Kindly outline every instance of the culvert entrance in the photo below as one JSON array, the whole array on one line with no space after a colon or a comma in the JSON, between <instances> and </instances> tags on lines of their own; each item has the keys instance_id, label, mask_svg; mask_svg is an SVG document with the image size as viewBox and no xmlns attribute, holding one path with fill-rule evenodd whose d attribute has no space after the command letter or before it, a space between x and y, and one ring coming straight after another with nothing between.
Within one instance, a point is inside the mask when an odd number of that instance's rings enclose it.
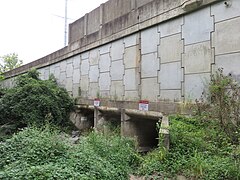
<instances>
[{"instance_id":1,"label":"culvert entrance","mask_svg":"<svg viewBox=\"0 0 240 180\"><path fill-rule=\"evenodd\" d=\"M137 140L138 150L141 152L145 152L157 147L158 143L158 133L157 126L158 120L154 120L145 118L130 118L132 119L126 122L125 122L122 128L124 128L123 133L124 135L129 137L133 137Z\"/></svg>"},{"instance_id":2,"label":"culvert entrance","mask_svg":"<svg viewBox=\"0 0 240 180\"><path fill-rule=\"evenodd\" d=\"M74 118L76 119L80 119L80 124L79 129L88 129L92 127L97 130L102 132L106 134L110 134L118 129L119 133L123 136L134 138L136 139L138 144L138 148L140 152L145 152L157 147L158 143L158 138L159 132L158 134L157 124L163 117L161 113L152 111L143 111L132 109L122 109L111 107L99 106L101 107L88 106L80 105L79 108L78 118Z\"/></svg>"},{"instance_id":3,"label":"culvert entrance","mask_svg":"<svg viewBox=\"0 0 240 180\"><path fill-rule=\"evenodd\" d=\"M123 110L122 113L122 135L130 137L134 137L137 141L138 145L138 148L140 152L145 152L157 147L158 143L158 134L157 123L161 120L162 116L162 114L157 112L148 111L128 110Z\"/></svg>"},{"instance_id":4,"label":"culvert entrance","mask_svg":"<svg viewBox=\"0 0 240 180\"><path fill-rule=\"evenodd\" d=\"M70 119L77 129L78 129L82 132L87 131L90 129L92 129L94 126L94 113L93 109L81 108L82 109L77 109L73 112L70 115Z\"/></svg>"}]
</instances>

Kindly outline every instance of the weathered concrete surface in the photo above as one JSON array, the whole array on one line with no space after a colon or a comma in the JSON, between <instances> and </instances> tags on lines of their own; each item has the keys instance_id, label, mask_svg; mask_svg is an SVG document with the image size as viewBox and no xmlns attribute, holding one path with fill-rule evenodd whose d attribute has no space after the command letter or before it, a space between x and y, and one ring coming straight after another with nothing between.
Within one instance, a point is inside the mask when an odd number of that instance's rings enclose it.
<instances>
[{"instance_id":1,"label":"weathered concrete surface","mask_svg":"<svg viewBox=\"0 0 240 180\"><path fill-rule=\"evenodd\" d=\"M141 91L142 89L141 94L141 99L146 99L150 101L156 102L158 99L159 93L160 95L159 90L160 88L158 82L157 83L157 78L145 78L147 79L142 79L141 82L141 88L142 86Z\"/></svg>"},{"instance_id":2,"label":"weathered concrete surface","mask_svg":"<svg viewBox=\"0 0 240 180\"><path fill-rule=\"evenodd\" d=\"M181 38L181 34L179 33L174 35L173 35L162 38L161 39L160 44L158 50L158 54L161 60L161 63L166 63L170 62L179 61L181 60L181 56L183 52L183 42ZM160 32L162 32L161 30Z\"/></svg>"},{"instance_id":3,"label":"weathered concrete surface","mask_svg":"<svg viewBox=\"0 0 240 180\"><path fill-rule=\"evenodd\" d=\"M141 77L144 78L151 77L155 77L157 76L157 72L159 69L159 59L157 57L157 53L149 53L151 54L142 55L141 68Z\"/></svg>"},{"instance_id":4,"label":"weathered concrete surface","mask_svg":"<svg viewBox=\"0 0 240 180\"><path fill-rule=\"evenodd\" d=\"M106 100L121 101L135 101L136 103L140 100L145 99L152 103L175 102L187 100L193 100L201 95L205 85L204 79L209 79L210 74L214 72L216 68L223 67L225 73L233 73L237 78L240 72L236 67L240 66L237 60L240 52L239 33L240 29L239 4L238 0L232 0L230 6L225 6L223 1L208 0L204 0L196 4L194 0L189 1L167 0L147 0L135 1L111 0L71 25L70 32L70 42L68 46L43 58L6 73L7 78L13 76L23 73L31 67L36 67L40 73L41 79L47 79L50 74L54 74L59 84L67 89L69 93L76 97L80 95L82 98L93 99L99 97ZM7 79L3 84L12 85L11 81ZM118 9L109 7L118 3ZM222 10L227 13L221 13ZM131 108L139 108L135 106ZM89 23L91 20L93 24Z\"/></svg>"},{"instance_id":5,"label":"weathered concrete surface","mask_svg":"<svg viewBox=\"0 0 240 180\"><path fill-rule=\"evenodd\" d=\"M193 101L200 98L203 92L207 92L207 85L210 81L210 73L204 73L200 74L193 74L185 75L185 94L184 92L185 100L188 101Z\"/></svg>"},{"instance_id":6,"label":"weathered concrete surface","mask_svg":"<svg viewBox=\"0 0 240 180\"><path fill-rule=\"evenodd\" d=\"M228 54L224 55L216 56L216 65L214 71L217 71L218 68L223 68L224 66L223 73L226 75L230 75L236 80L240 83L240 74L239 70L240 64L240 53L234 53L232 54Z\"/></svg>"},{"instance_id":7,"label":"weathered concrete surface","mask_svg":"<svg viewBox=\"0 0 240 180\"><path fill-rule=\"evenodd\" d=\"M210 46L210 41L206 41L206 42L185 46L185 51L183 55L183 66L185 69L185 74L198 73L210 72L211 70L211 64L213 61L214 56L212 55L213 53L213 51Z\"/></svg>"},{"instance_id":8,"label":"weathered concrete surface","mask_svg":"<svg viewBox=\"0 0 240 180\"><path fill-rule=\"evenodd\" d=\"M45 57L16 69L5 74L9 77L25 72L33 67L39 68L58 62L102 45L129 35L149 27L182 15L189 12L182 9L182 5L189 0L178 1L180 0L167 1L163 0L142 0L137 2L121 0L110 0L99 7L73 23L69 27L69 45ZM218 1L220 0L203 0L201 4L197 7L194 10ZM236 1L233 6L237 6ZM115 6L116 2L118 5ZM114 5L114 8L111 6Z\"/></svg>"},{"instance_id":9,"label":"weathered concrete surface","mask_svg":"<svg viewBox=\"0 0 240 180\"><path fill-rule=\"evenodd\" d=\"M182 78L181 69L181 63L179 62L173 62L175 63L170 63L162 64L161 66L161 70L159 72L159 78L160 88L163 89L168 90L181 89L181 76Z\"/></svg>"},{"instance_id":10,"label":"weathered concrete surface","mask_svg":"<svg viewBox=\"0 0 240 180\"><path fill-rule=\"evenodd\" d=\"M218 22L233 18L239 16L240 16L240 1L238 0L230 0L232 1L227 1L229 4L229 6L223 5L224 2L220 1L220 2L213 6L212 7L211 11L211 15L213 15L215 19L215 22Z\"/></svg>"},{"instance_id":11,"label":"weathered concrete surface","mask_svg":"<svg viewBox=\"0 0 240 180\"><path fill-rule=\"evenodd\" d=\"M204 41L210 40L210 34L213 30L214 29L213 18L210 14L210 7L208 7L203 9L192 13L185 16L184 21L184 23L182 31L186 46L188 44L198 43Z\"/></svg>"},{"instance_id":12,"label":"weathered concrete surface","mask_svg":"<svg viewBox=\"0 0 240 180\"><path fill-rule=\"evenodd\" d=\"M140 146L144 148L156 146L158 134L156 130L156 123L158 119L150 117L145 111L138 111L139 100L149 100L149 111L161 112L167 114L181 113L183 111L181 103L188 101L192 102L201 96L202 92L206 92L210 76L219 68L224 68L224 73L232 75L240 83L240 33L240 5L238 0L230 0L227 7L222 0L133 0L110 0L70 25L69 44L68 46L45 57L6 73L7 79L2 83L6 87L14 86L14 78L33 67L38 69L41 79L48 79L49 75L53 74L61 86L66 88L68 92L76 98L76 104L84 108L72 117L74 123L79 127L95 127L117 120L121 126L123 135L132 137L136 136ZM92 105L95 98L100 98L101 106L97 108ZM137 111L138 115L131 113Z\"/></svg>"},{"instance_id":13,"label":"weathered concrete surface","mask_svg":"<svg viewBox=\"0 0 240 180\"><path fill-rule=\"evenodd\" d=\"M240 50L240 26L239 27L240 21L240 17L235 17L237 18L230 19L222 22L216 23L215 28L215 32L213 33L213 37L212 44L213 42L213 47L215 47L215 51L216 55L230 53L239 52Z\"/></svg>"}]
</instances>

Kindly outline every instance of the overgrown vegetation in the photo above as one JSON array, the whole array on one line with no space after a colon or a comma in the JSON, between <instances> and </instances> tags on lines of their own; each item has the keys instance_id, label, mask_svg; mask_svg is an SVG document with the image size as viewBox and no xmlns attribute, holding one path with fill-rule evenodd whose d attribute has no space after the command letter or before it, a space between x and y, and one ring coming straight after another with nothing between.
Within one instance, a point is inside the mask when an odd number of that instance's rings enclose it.
<instances>
[{"instance_id":1,"label":"overgrown vegetation","mask_svg":"<svg viewBox=\"0 0 240 180\"><path fill-rule=\"evenodd\" d=\"M91 133L87 136L82 138L79 144L71 145L67 140L65 135L56 130L54 130L47 126L46 128L40 129L35 127L27 128L15 135L4 143L0 144L0 179L47 179L87 179L91 180L98 179L104 180L115 179L128 179L128 175L138 163L139 159L135 152L133 141L117 136L105 136L101 134Z\"/></svg>"},{"instance_id":2,"label":"overgrown vegetation","mask_svg":"<svg viewBox=\"0 0 240 180\"><path fill-rule=\"evenodd\" d=\"M207 99L202 98L196 102L197 106L197 111L198 115L206 119L210 119L214 120L218 122L221 128L231 140L235 144L239 144L240 138L240 85L233 79L231 75L223 75L223 69L220 68L216 73L211 76L211 80L209 84L209 91L207 95L206 94Z\"/></svg>"},{"instance_id":3,"label":"overgrown vegetation","mask_svg":"<svg viewBox=\"0 0 240 180\"><path fill-rule=\"evenodd\" d=\"M69 96L65 89L59 87L55 81L53 77L48 80L40 80L38 72L36 70L32 70L26 74L19 77L16 81L16 86L6 91L2 96L0 100L0 113L1 111L0 120L0 124L16 124L19 128L29 124L42 125L46 123L44 122L49 122L55 125L64 126L69 123L68 119L69 113L73 106L73 100Z\"/></svg>"},{"instance_id":4,"label":"overgrown vegetation","mask_svg":"<svg viewBox=\"0 0 240 180\"><path fill-rule=\"evenodd\" d=\"M139 170L139 174L143 175L147 174L150 175L154 174L159 177L173 177L177 175L182 175L193 178L200 179L240 179L240 171L239 173L240 165L240 146L238 146L231 144L231 140L224 131L222 131L218 124L213 121L203 121L197 118L189 118L178 116L170 118L171 127L170 130L170 141L171 146L169 152L163 151L165 149L159 148L148 154L144 159L144 161Z\"/></svg>"}]
</instances>

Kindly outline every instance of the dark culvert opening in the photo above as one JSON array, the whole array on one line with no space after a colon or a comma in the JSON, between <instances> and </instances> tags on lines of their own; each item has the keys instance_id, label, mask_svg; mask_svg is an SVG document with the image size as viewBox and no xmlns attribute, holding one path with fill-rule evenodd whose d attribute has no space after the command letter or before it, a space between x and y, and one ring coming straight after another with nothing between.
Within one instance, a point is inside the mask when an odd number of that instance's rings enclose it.
<instances>
[{"instance_id":1,"label":"dark culvert opening","mask_svg":"<svg viewBox=\"0 0 240 180\"><path fill-rule=\"evenodd\" d=\"M70 116L71 120L75 126L80 132L80 133L91 130L94 126L94 112L91 110L85 109L81 109L81 111L80 112L76 112Z\"/></svg>"},{"instance_id":2,"label":"dark culvert opening","mask_svg":"<svg viewBox=\"0 0 240 180\"><path fill-rule=\"evenodd\" d=\"M103 118L104 119L103 122L100 122L100 126L101 132L102 130L104 134L119 134L120 136L121 128L121 115L113 113L108 113L104 115Z\"/></svg>"},{"instance_id":3,"label":"dark culvert opening","mask_svg":"<svg viewBox=\"0 0 240 180\"><path fill-rule=\"evenodd\" d=\"M158 146L158 131L157 126L158 120L149 119L145 118L135 118L131 121L134 125L135 133L137 137L138 144L138 148L140 152L146 152Z\"/></svg>"}]
</instances>

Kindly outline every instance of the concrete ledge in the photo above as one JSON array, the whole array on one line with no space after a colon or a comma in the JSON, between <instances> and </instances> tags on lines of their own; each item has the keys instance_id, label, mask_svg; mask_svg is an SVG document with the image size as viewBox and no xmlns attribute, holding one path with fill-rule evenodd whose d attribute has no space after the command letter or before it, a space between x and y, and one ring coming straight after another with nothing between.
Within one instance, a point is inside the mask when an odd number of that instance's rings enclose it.
<instances>
[{"instance_id":1,"label":"concrete ledge","mask_svg":"<svg viewBox=\"0 0 240 180\"><path fill-rule=\"evenodd\" d=\"M149 111L160 112L164 112L164 116L166 114L172 114L181 113L182 110L181 105L180 103L169 102L165 102L159 101L161 102L149 102ZM108 107L110 107L120 109L129 109L138 110L139 106L139 102L137 101L115 101L108 99L101 99L101 106ZM80 97L76 99L76 105L80 105L86 107L93 107L93 104L94 100L90 99L84 99Z\"/></svg>"}]
</instances>

